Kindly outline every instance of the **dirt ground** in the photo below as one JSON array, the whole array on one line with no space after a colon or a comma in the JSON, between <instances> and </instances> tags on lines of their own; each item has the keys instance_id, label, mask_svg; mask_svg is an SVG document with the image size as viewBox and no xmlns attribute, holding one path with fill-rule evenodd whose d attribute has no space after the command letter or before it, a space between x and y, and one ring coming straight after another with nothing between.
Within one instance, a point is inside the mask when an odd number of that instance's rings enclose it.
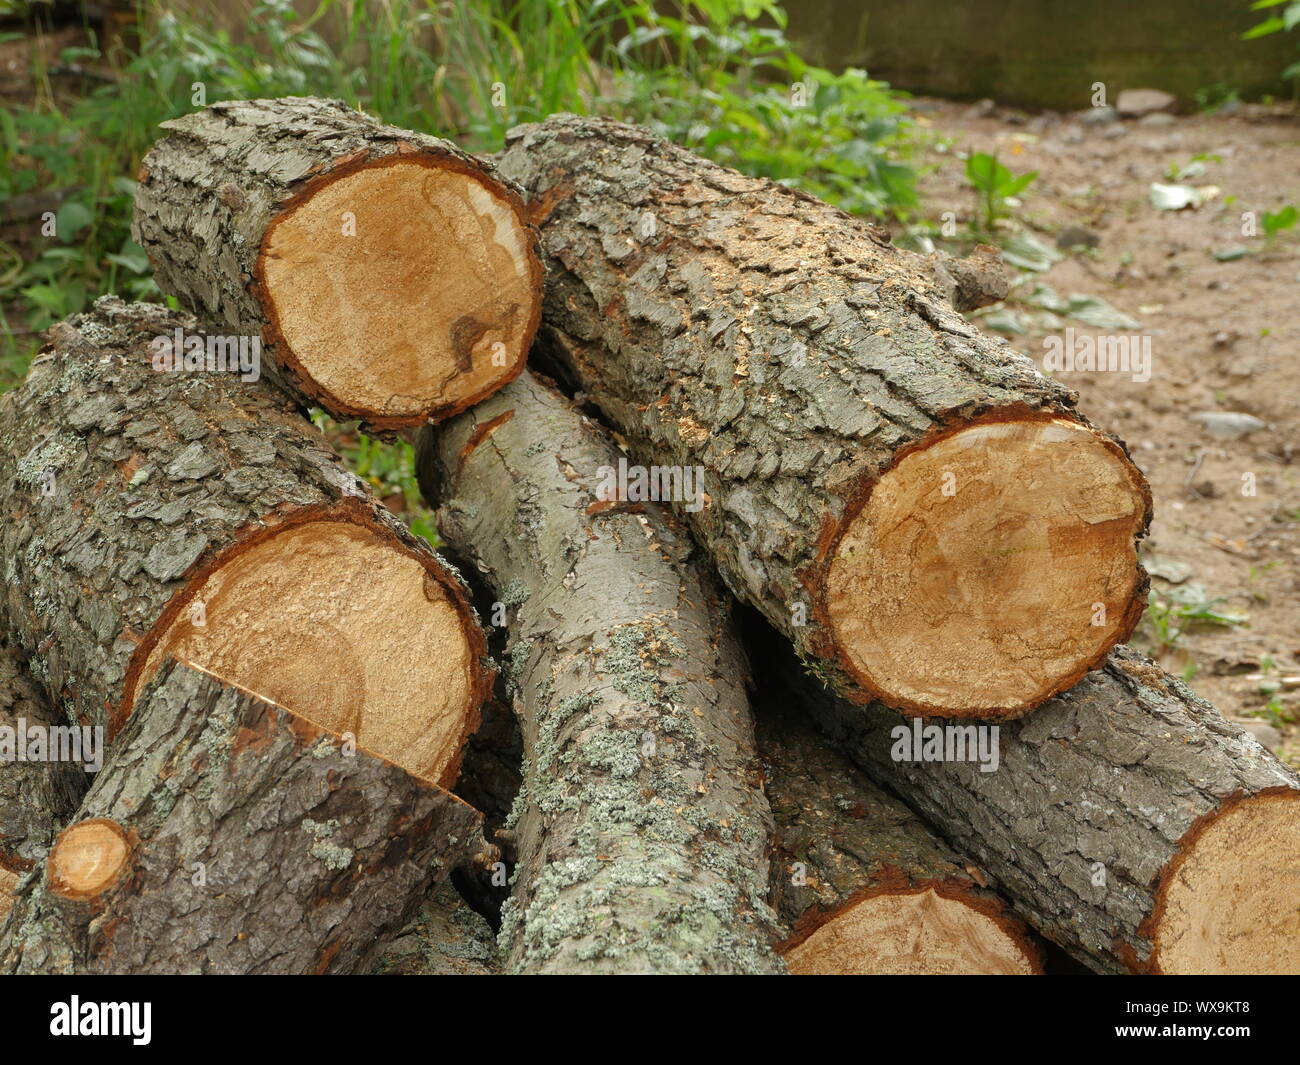
<instances>
[{"instance_id":1,"label":"dirt ground","mask_svg":"<svg viewBox=\"0 0 1300 1065\"><path fill-rule=\"evenodd\" d=\"M994 151L1016 173L1040 171L1014 211L1017 224L1052 248L1064 228L1079 227L1099 238L1095 248L1075 250L1013 292L1006 305L1027 327L1022 334L998 333L984 317L976 319L1043 365L1045 337L1072 326L1078 335L1148 334L1151 338L1151 379L1136 382L1131 373L1084 371L1054 375L1079 391L1082 412L1126 441L1152 485L1156 516L1144 550L1161 604L1210 602L1212 611L1242 618L1235 625L1169 619L1179 632L1160 631L1161 609L1146 618L1135 642L1230 716L1251 719L1253 731L1295 765L1300 761L1300 536L1300 226L1268 245L1264 238L1242 236L1243 212L1263 213L1300 200L1300 115L1289 109L1246 105L1227 115L1157 116L1089 124L1072 115L1028 115L995 107L918 99L919 121L941 136L924 160L934 168L922 181L923 213L937 224L951 211L964 228L976 204L964 174L965 153ZM1092 328L1063 316L1058 323L1038 321L1041 310L1020 300L1040 283L1064 297L1076 293L1100 298L1140 322L1139 328ZM1217 187L1198 208L1159 210L1148 199L1151 183ZM1217 435L1191 416L1204 412L1237 412L1255 416L1266 426L1236 439ZM1184 182L1170 182L1170 167L1181 168L1199 155L1206 156ZM1213 253L1245 246L1251 253L1231 261L1217 261Z\"/></svg>"}]
</instances>

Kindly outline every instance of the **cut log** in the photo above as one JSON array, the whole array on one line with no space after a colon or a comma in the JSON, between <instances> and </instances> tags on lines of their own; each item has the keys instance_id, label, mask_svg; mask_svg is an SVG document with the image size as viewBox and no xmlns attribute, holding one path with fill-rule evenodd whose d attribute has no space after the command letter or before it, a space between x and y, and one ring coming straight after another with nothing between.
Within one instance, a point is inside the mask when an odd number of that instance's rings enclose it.
<instances>
[{"instance_id":1,"label":"cut log","mask_svg":"<svg viewBox=\"0 0 1300 1065\"><path fill-rule=\"evenodd\" d=\"M51 709L43 692L30 676L19 654L0 636L0 868L17 874L30 870L45 855L55 835L73 815L102 754L102 748L82 750L82 735L74 735Z\"/></svg>"},{"instance_id":2,"label":"cut log","mask_svg":"<svg viewBox=\"0 0 1300 1065\"><path fill-rule=\"evenodd\" d=\"M603 471L619 460L611 441L552 389L526 374L472 411L421 435L419 455L422 488L440 504L439 527L452 550L474 562L498 596L509 634L506 672L523 736L523 782L511 824L518 863L500 934L505 963L512 972L776 973L783 968L772 949L776 921L766 903L771 814L763 794L744 685L745 667L725 606L693 556L689 537L654 507L618 505L599 498Z\"/></svg>"},{"instance_id":3,"label":"cut log","mask_svg":"<svg viewBox=\"0 0 1300 1065\"><path fill-rule=\"evenodd\" d=\"M8 623L38 679L72 722L104 727L109 741L122 726L138 692L169 654L184 658L339 733L435 783L450 785L490 679L483 660L485 643L458 577L427 544L375 502L309 423L266 383L241 381L235 374L154 371L155 339L196 329L193 319L156 307L104 299L92 311L53 328L51 346L35 360L26 384L0 398L0 557L4 558Z\"/></svg>"},{"instance_id":4,"label":"cut log","mask_svg":"<svg viewBox=\"0 0 1300 1065\"><path fill-rule=\"evenodd\" d=\"M374 970L378 975L498 975L500 971L495 935L486 920L472 909L448 881L436 887L422 905L416 917L385 949Z\"/></svg>"},{"instance_id":5,"label":"cut log","mask_svg":"<svg viewBox=\"0 0 1300 1065\"><path fill-rule=\"evenodd\" d=\"M1146 582L1135 548L1149 521L1150 491L1120 443L1091 427L1074 408L1076 394L1041 375L1027 358L965 323L946 302L928 262L889 245L887 233L789 188L724 169L638 129L605 120L560 116L512 131L498 165L530 194L547 266L544 339L560 374L594 401L626 439L645 480L628 481L628 498L670 496L734 593L760 610L843 695L921 713L985 718L1019 716L1075 682L1132 631L1144 606Z\"/></svg>"},{"instance_id":6,"label":"cut log","mask_svg":"<svg viewBox=\"0 0 1300 1065\"><path fill-rule=\"evenodd\" d=\"M540 316L541 274L534 231L525 223L520 197L491 167L443 140L384 125L333 100L294 98L220 103L161 125L170 132L145 157L137 188L133 237L148 252L158 285L219 332L261 340L262 368L304 405L319 405L338 418L360 418L377 433L460 412L515 376L523 364Z\"/></svg>"},{"instance_id":7,"label":"cut log","mask_svg":"<svg viewBox=\"0 0 1300 1065\"><path fill-rule=\"evenodd\" d=\"M24 881L0 943L0 973L150 973L287 974L367 972L386 941L410 919L433 884L480 844L481 815L449 793L279 706L170 659L150 684L72 824L54 842L42 873Z\"/></svg>"},{"instance_id":8,"label":"cut log","mask_svg":"<svg viewBox=\"0 0 1300 1065\"><path fill-rule=\"evenodd\" d=\"M760 680L798 700L860 766L906 801L958 850L989 873L992 885L1035 930L1096 971L1169 974L1292 973L1300 970L1300 937L1295 900L1300 893L1300 777L1178 680L1127 648L1116 648L1105 666L1022 721L996 726L997 763L954 759L973 737L941 738L927 729L970 729L977 726L900 720L882 707L859 708L820 689L772 633L756 637L756 656L768 670ZM921 749L912 741L921 730Z\"/></svg>"},{"instance_id":9,"label":"cut log","mask_svg":"<svg viewBox=\"0 0 1300 1065\"><path fill-rule=\"evenodd\" d=\"M757 730L777 832L772 881L772 903L791 933L779 948L793 975L1025 975L1042 973L1042 956L1024 927L985 884L983 874L967 865L898 800L893 799L827 746L802 714L776 701L758 713Z\"/></svg>"}]
</instances>

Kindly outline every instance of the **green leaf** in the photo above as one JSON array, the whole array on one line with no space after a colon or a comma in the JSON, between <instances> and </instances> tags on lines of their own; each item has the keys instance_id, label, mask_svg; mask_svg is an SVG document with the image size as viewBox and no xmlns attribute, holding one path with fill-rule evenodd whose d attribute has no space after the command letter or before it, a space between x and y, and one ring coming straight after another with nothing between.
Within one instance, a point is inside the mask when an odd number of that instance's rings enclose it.
<instances>
[{"instance_id":1,"label":"green leaf","mask_svg":"<svg viewBox=\"0 0 1300 1065\"><path fill-rule=\"evenodd\" d=\"M123 267L135 274L140 275L148 273L150 269L150 262L143 248L127 238L118 253L109 253L105 258L110 262Z\"/></svg>"},{"instance_id":2,"label":"green leaf","mask_svg":"<svg viewBox=\"0 0 1300 1065\"><path fill-rule=\"evenodd\" d=\"M57 315L61 313L64 303L64 293L62 288L54 285L42 285L30 286L22 290L22 294L34 304Z\"/></svg>"},{"instance_id":3,"label":"green leaf","mask_svg":"<svg viewBox=\"0 0 1300 1065\"><path fill-rule=\"evenodd\" d=\"M977 152L972 154L968 159L966 165L966 175L973 184L980 188L987 188L996 186L997 169L999 165L995 157L986 153Z\"/></svg>"},{"instance_id":4,"label":"green leaf","mask_svg":"<svg viewBox=\"0 0 1300 1065\"><path fill-rule=\"evenodd\" d=\"M1244 32L1241 39L1246 40L1253 39L1285 30L1287 25L1281 17L1272 17Z\"/></svg>"},{"instance_id":5,"label":"green leaf","mask_svg":"<svg viewBox=\"0 0 1300 1065\"><path fill-rule=\"evenodd\" d=\"M1266 212L1261 217L1261 223L1266 232L1270 237L1295 225L1297 220L1297 208L1293 205L1288 205L1276 212Z\"/></svg>"},{"instance_id":6,"label":"green leaf","mask_svg":"<svg viewBox=\"0 0 1300 1065\"><path fill-rule=\"evenodd\" d=\"M58 210L56 214L56 233L61 240L68 240L94 221L94 214L89 207L75 200L68 200Z\"/></svg>"},{"instance_id":7,"label":"green leaf","mask_svg":"<svg viewBox=\"0 0 1300 1065\"><path fill-rule=\"evenodd\" d=\"M1017 195L1031 184L1038 176L1039 171L1032 171L1016 178L1000 187L1000 191L1004 196L1008 197Z\"/></svg>"}]
</instances>

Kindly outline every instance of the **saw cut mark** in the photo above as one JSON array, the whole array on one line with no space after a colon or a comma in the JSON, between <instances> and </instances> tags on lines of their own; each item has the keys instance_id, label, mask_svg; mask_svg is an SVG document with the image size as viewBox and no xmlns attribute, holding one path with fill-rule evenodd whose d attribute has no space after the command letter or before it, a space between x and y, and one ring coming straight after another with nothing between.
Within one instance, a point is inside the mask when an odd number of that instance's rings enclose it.
<instances>
[{"instance_id":1,"label":"saw cut mark","mask_svg":"<svg viewBox=\"0 0 1300 1065\"><path fill-rule=\"evenodd\" d=\"M531 308L537 304L536 278L524 226L513 207L465 170L409 159L367 164L328 181L276 219L264 239L261 265L271 316L298 366L326 393L353 408L377 411L388 417L410 417L461 404L511 376L526 354Z\"/></svg>"},{"instance_id":2,"label":"saw cut mark","mask_svg":"<svg viewBox=\"0 0 1300 1065\"><path fill-rule=\"evenodd\" d=\"M460 613L445 590L428 595L428 570L415 558L396 550L371 529L345 521L310 521L290 527L235 554L206 577L160 636L145 662L136 688L139 692L169 655L191 662L336 734L352 732L358 745L436 784L457 758L472 706L470 649Z\"/></svg>"},{"instance_id":3,"label":"saw cut mark","mask_svg":"<svg viewBox=\"0 0 1300 1065\"><path fill-rule=\"evenodd\" d=\"M126 863L130 848L120 827L110 820L92 819L76 823L63 831L52 846L47 862L47 873L50 889L56 894L69 899L87 899L99 895L117 881Z\"/></svg>"},{"instance_id":4,"label":"saw cut mark","mask_svg":"<svg viewBox=\"0 0 1300 1065\"><path fill-rule=\"evenodd\" d=\"M1184 847L1177 866L1162 895L1162 904L1154 936L1154 953L1160 971L1167 974L1294 974L1300 971L1300 862L1300 792L1268 794L1238 801L1210 820Z\"/></svg>"},{"instance_id":5,"label":"saw cut mark","mask_svg":"<svg viewBox=\"0 0 1300 1065\"><path fill-rule=\"evenodd\" d=\"M869 691L891 693L891 706L952 716L1017 716L1084 674L1136 621L1132 605L1141 576L1133 538L1146 520L1134 471L1117 447L1089 428L1061 418L988 421L965 427L906 454L880 478L836 545L826 583L827 609L838 645Z\"/></svg>"},{"instance_id":6,"label":"saw cut mark","mask_svg":"<svg viewBox=\"0 0 1300 1065\"><path fill-rule=\"evenodd\" d=\"M1033 975L1037 970L1020 945L991 918L958 899L943 897L930 887L919 892L904 894L880 894L860 900L821 925L812 935L784 954L791 973L797 975L944 975L952 974Z\"/></svg>"}]
</instances>

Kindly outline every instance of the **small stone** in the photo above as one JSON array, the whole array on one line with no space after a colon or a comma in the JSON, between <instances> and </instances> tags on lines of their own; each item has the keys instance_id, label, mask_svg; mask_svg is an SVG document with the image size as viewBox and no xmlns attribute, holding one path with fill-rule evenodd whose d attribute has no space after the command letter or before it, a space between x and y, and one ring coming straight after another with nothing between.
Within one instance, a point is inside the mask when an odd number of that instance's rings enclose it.
<instances>
[{"instance_id":1,"label":"small stone","mask_svg":"<svg viewBox=\"0 0 1300 1065\"><path fill-rule=\"evenodd\" d=\"M1237 439L1266 427L1266 423L1251 415L1240 412L1218 411L1195 412L1190 416L1192 420L1198 422L1210 433L1229 439Z\"/></svg>"},{"instance_id":2,"label":"small stone","mask_svg":"<svg viewBox=\"0 0 1300 1065\"><path fill-rule=\"evenodd\" d=\"M1173 125L1177 122L1177 118L1173 115L1166 112L1158 112L1145 115L1138 120L1138 124L1145 127L1165 127Z\"/></svg>"},{"instance_id":3,"label":"small stone","mask_svg":"<svg viewBox=\"0 0 1300 1065\"><path fill-rule=\"evenodd\" d=\"M1101 239L1097 233L1085 227L1079 226L1067 226L1058 233L1056 240L1056 245L1059 249L1066 250L1077 247L1083 247L1094 248L1100 245Z\"/></svg>"},{"instance_id":4,"label":"small stone","mask_svg":"<svg viewBox=\"0 0 1300 1065\"><path fill-rule=\"evenodd\" d=\"M1177 103L1176 97L1160 90L1150 89L1130 89L1121 92L1116 103L1116 110L1120 117L1129 118L1140 118L1153 113L1171 111Z\"/></svg>"},{"instance_id":5,"label":"small stone","mask_svg":"<svg viewBox=\"0 0 1300 1065\"><path fill-rule=\"evenodd\" d=\"M1107 125L1116 121L1118 116L1115 108L1108 106L1090 108L1078 113L1078 118L1085 126L1100 126Z\"/></svg>"}]
</instances>

